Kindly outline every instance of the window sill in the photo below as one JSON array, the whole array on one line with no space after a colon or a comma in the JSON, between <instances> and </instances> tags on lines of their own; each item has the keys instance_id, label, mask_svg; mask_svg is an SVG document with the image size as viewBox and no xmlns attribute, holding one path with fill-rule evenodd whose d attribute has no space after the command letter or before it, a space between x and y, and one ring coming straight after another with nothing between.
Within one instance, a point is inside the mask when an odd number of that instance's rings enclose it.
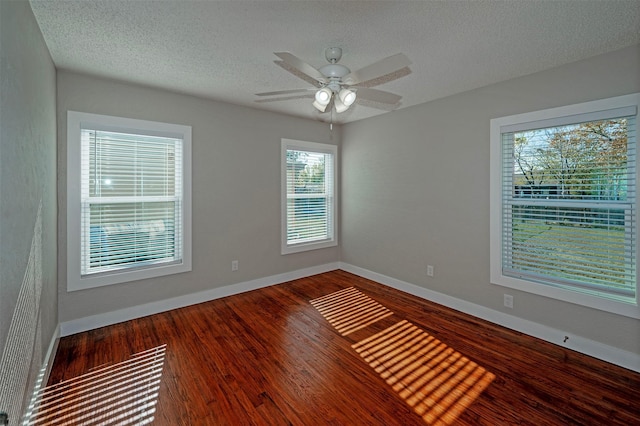
<instances>
[{"instance_id":1,"label":"window sill","mask_svg":"<svg viewBox=\"0 0 640 426\"><path fill-rule=\"evenodd\" d=\"M624 301L622 297L618 301L613 297L607 297L592 295L573 289L569 290L547 284L543 284L502 275L500 272L492 272L491 278L490 282L493 284L562 301L587 307L611 313L632 318L640 319L640 306L635 302Z\"/></svg>"},{"instance_id":2,"label":"window sill","mask_svg":"<svg viewBox=\"0 0 640 426\"><path fill-rule=\"evenodd\" d=\"M163 276L187 272L191 271L191 264L183 263L177 264L161 265L145 268L138 268L134 270L123 270L81 277L82 276L68 277L67 286L67 291L71 292L76 291L104 286L124 283Z\"/></svg>"},{"instance_id":3,"label":"window sill","mask_svg":"<svg viewBox=\"0 0 640 426\"><path fill-rule=\"evenodd\" d=\"M284 255L325 248L337 246L337 240L330 240L328 241L314 242L306 243L302 243L294 245L283 245L281 250L281 254Z\"/></svg>"}]
</instances>

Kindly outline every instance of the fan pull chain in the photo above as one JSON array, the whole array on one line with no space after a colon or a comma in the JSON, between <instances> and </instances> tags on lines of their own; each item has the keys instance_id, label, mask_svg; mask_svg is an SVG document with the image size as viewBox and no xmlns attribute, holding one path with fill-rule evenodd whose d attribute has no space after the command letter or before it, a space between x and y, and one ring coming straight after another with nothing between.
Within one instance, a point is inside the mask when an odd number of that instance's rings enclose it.
<instances>
[{"instance_id":1,"label":"fan pull chain","mask_svg":"<svg viewBox=\"0 0 640 426\"><path fill-rule=\"evenodd\" d=\"M330 112L330 130L333 130L333 107Z\"/></svg>"},{"instance_id":2,"label":"fan pull chain","mask_svg":"<svg viewBox=\"0 0 640 426\"><path fill-rule=\"evenodd\" d=\"M333 141L333 108L331 108L330 115L330 140Z\"/></svg>"}]
</instances>

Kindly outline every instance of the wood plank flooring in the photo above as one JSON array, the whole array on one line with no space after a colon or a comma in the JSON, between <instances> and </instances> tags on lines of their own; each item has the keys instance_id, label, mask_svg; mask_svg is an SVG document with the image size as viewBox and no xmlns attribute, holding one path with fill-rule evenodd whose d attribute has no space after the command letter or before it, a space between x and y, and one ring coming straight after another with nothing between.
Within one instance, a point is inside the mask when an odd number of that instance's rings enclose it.
<instances>
[{"instance_id":1,"label":"wood plank flooring","mask_svg":"<svg viewBox=\"0 0 640 426\"><path fill-rule=\"evenodd\" d=\"M478 319L342 271L335 271L62 338L40 411L32 424L103 424L210 425L640 425L640 374Z\"/></svg>"}]
</instances>

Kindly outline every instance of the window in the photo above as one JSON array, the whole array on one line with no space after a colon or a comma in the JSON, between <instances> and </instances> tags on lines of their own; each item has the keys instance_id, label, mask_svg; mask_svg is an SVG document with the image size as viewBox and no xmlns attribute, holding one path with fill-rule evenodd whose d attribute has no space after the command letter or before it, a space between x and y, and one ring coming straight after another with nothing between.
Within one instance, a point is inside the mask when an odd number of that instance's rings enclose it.
<instances>
[{"instance_id":1,"label":"window","mask_svg":"<svg viewBox=\"0 0 640 426\"><path fill-rule=\"evenodd\" d=\"M636 133L638 94L491 120L491 171L492 175L491 226L491 282L498 284L633 317L639 317L637 275Z\"/></svg>"},{"instance_id":2,"label":"window","mask_svg":"<svg viewBox=\"0 0 640 426\"><path fill-rule=\"evenodd\" d=\"M68 111L68 157L67 203L68 287L70 291L183 272L191 270L191 178L190 174L191 154L191 127L185 126Z\"/></svg>"},{"instance_id":3,"label":"window","mask_svg":"<svg viewBox=\"0 0 640 426\"><path fill-rule=\"evenodd\" d=\"M282 245L281 252L285 254L333 246L337 245L336 230L336 168L337 146L282 139Z\"/></svg>"}]
</instances>

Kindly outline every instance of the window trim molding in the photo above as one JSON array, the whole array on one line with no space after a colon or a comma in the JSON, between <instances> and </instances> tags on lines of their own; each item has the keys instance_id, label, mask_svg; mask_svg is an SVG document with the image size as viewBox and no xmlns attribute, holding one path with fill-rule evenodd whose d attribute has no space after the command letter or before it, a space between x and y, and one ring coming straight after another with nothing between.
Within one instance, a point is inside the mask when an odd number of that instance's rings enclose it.
<instances>
[{"instance_id":1,"label":"window trim molding","mask_svg":"<svg viewBox=\"0 0 640 426\"><path fill-rule=\"evenodd\" d=\"M338 218L337 214L338 196L338 147L334 145L314 142L310 142L283 138L281 141L281 202L281 254L283 255L324 248L338 246ZM331 207L332 234L330 238L321 241L301 243L290 245L287 242L287 178L286 174L287 168L287 151L289 149L327 153L332 155L333 179L333 200Z\"/></svg>"},{"instance_id":2,"label":"window trim molding","mask_svg":"<svg viewBox=\"0 0 640 426\"><path fill-rule=\"evenodd\" d=\"M67 114L67 168L66 179L67 210L66 219L67 291L69 292L128 282L192 271L192 161L191 156L192 130L190 126L73 111L69 110ZM149 135L181 138L183 142L183 166L182 181L183 193L182 197L183 207L183 234L182 263L164 264L130 270L122 270L81 277L81 130L83 126L89 126L101 130L112 130L131 133L143 133Z\"/></svg>"},{"instance_id":3,"label":"window trim molding","mask_svg":"<svg viewBox=\"0 0 640 426\"><path fill-rule=\"evenodd\" d=\"M567 120L572 116L630 107L636 107L636 123L640 126L640 93L626 95L565 106L502 117L490 120L490 283L497 285L592 308L628 317L640 319L640 286L636 278L636 294L635 303L627 303L613 300L503 275L502 270L502 149L501 136L503 132L524 127L538 121L549 120ZM636 250L636 264L638 264L640 250ZM636 134L636 144L640 144L640 135ZM636 217L636 234L640 220ZM640 172L636 177L636 182L640 181Z\"/></svg>"}]
</instances>

